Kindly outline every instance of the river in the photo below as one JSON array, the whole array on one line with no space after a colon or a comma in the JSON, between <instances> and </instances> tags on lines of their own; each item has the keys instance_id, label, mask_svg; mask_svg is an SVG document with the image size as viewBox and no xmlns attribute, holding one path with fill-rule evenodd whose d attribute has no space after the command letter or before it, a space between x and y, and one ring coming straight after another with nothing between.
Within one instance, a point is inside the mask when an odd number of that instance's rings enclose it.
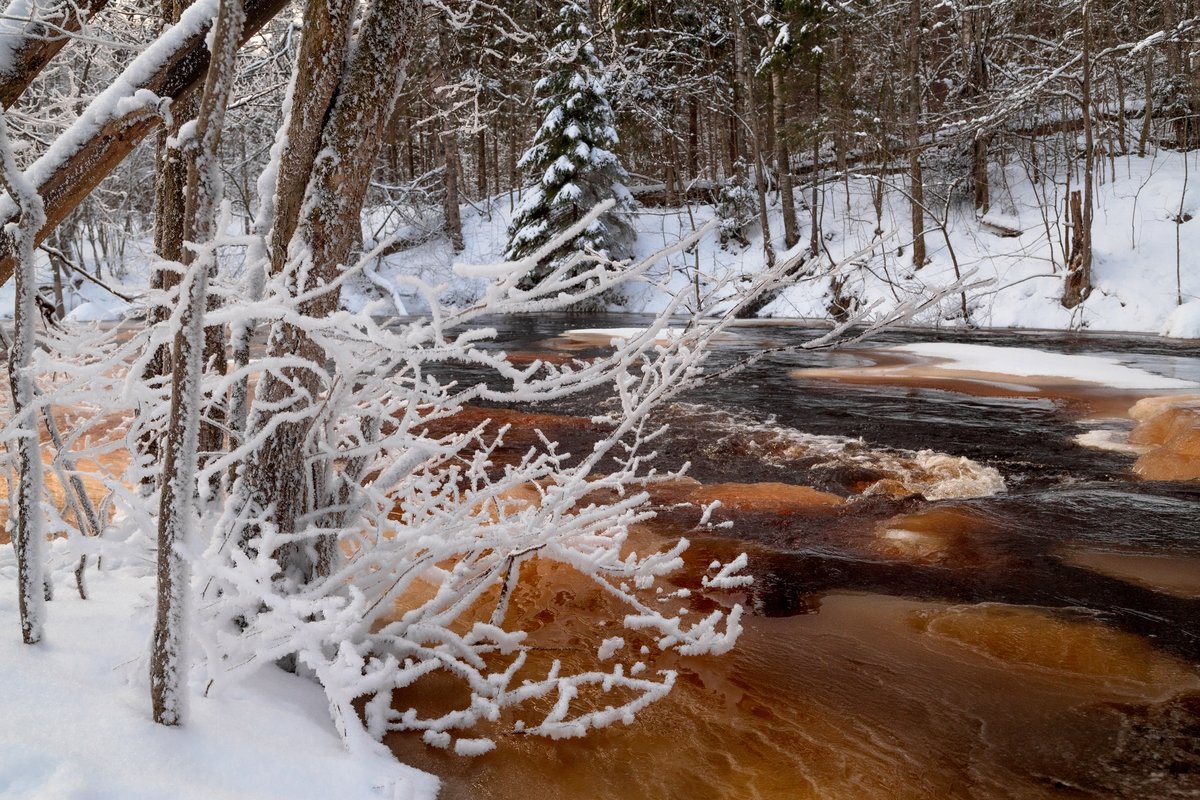
<instances>
[{"instance_id":1,"label":"river","mask_svg":"<svg viewBox=\"0 0 1200 800\"><path fill-rule=\"evenodd\" d=\"M496 750L469 760L431 749L414 736L393 734L387 742L403 760L443 776L445 798L662 798L846 798L1200 798L1200 482L1146 479L1135 473L1135 454L1083 446L1078 437L1100 429L1119 439L1134 426L1126 412L1140 398L1170 392L1077 384L1048 386L1017 380L984 381L860 369L896 360L878 347L937 340L1105 356L1159 375L1200 382L1200 365L1190 343L1127 335L1039 333L944 333L900 330L842 351L778 351L739 373L681 396L661 416L672 428L658 446L667 466L687 460L695 481L655 500L663 511L644 533L662 539L687 534L696 564L746 551L754 577L743 638L727 657L660 662L681 672L674 692L634 721L578 740L551 742L500 730ZM603 600L563 571L543 570L538 587L513 603L548 649L584 653L602 640ZM562 337L567 328L644 324L644 320L546 317L497 321L502 348L522 359L603 353L604 344ZM605 398L592 395L545 407L476 410L523 430L536 425L567 445L586 443L586 418ZM717 348L710 365L718 369L762 350L796 344L818 333L798 325L741 326ZM714 520L727 526L693 531L694 518L679 511L679 500L723 500ZM1171 463L1191 465L1189 450Z\"/></svg>"}]
</instances>

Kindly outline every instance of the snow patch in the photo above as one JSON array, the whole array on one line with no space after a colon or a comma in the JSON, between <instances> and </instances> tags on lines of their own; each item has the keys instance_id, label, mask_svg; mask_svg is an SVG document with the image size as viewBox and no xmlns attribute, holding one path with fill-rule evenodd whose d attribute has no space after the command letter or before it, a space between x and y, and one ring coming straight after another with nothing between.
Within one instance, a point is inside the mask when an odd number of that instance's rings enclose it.
<instances>
[{"instance_id":1,"label":"snow patch","mask_svg":"<svg viewBox=\"0 0 1200 800\"><path fill-rule=\"evenodd\" d=\"M1128 432L1117 430L1097 429L1078 434L1074 437L1074 441L1081 446L1093 449L1135 455L1140 455L1149 451L1152 447L1134 444L1128 441Z\"/></svg>"},{"instance_id":2,"label":"snow patch","mask_svg":"<svg viewBox=\"0 0 1200 800\"><path fill-rule=\"evenodd\" d=\"M490 739L482 738L477 739L459 739L455 742L454 749L455 753L460 756L478 756L491 751L496 747L495 742Z\"/></svg>"}]
</instances>

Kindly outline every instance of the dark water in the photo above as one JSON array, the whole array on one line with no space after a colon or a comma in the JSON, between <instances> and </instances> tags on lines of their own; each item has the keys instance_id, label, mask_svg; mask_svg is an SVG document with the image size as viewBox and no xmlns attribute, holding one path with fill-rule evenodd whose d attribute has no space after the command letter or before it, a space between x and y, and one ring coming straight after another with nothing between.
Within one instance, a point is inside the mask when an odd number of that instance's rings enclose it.
<instances>
[{"instance_id":1,"label":"dark water","mask_svg":"<svg viewBox=\"0 0 1200 800\"><path fill-rule=\"evenodd\" d=\"M849 588L959 602L989 601L1086 607L1125 629L1155 637L1160 646L1200 662L1200 602L1172 598L1065 565L1054 553L1064 545L1135 547L1185 555L1200 555L1200 484L1143 481L1130 474L1131 456L1079 446L1073 436L1090 428L1080 422L1078 404L1026 398L973 397L937 389L884 387L796 381L789 374L797 368L850 366L864 361L856 353L871 346L928 341L964 342L1113 357L1127 364L1171 377L1200 381L1200 360L1193 356L1194 344L1148 336L1008 332L936 333L900 330L886 333L848 350L796 351L773 354L736 373L688 392L679 400L728 413L739 420L766 422L814 434L860 437L873 447L941 451L997 468L1009 489L996 497L942 503L968 509L993 529L991 569L956 572L951 565L924 566L862 559L861 554L830 551L814 529L830 526L866 529L903 509L900 503L861 504L832 523L800 515L756 531L753 524L737 526L727 536L742 536L762 545L759 607L766 614L789 614L805 608L804 595ZM680 412L660 448L668 462L691 461L689 475L705 483L775 481L838 491L837 479L801 463L769 463L710 445L721 423ZM561 317L491 320L508 352L555 351L561 331L575 327L632 327L649 321L640 317L579 318ZM720 344L708 366L718 372L764 350L797 345L822 333L820 329L768 325L736 328L738 339ZM590 415L601 398L589 396L554 405L553 411ZM599 354L605 350L580 348L579 356Z\"/></svg>"},{"instance_id":2,"label":"dark water","mask_svg":"<svg viewBox=\"0 0 1200 800\"><path fill-rule=\"evenodd\" d=\"M691 476L705 484L776 482L812 486L850 499L836 508L759 511L749 507L728 515L731 528L686 533L704 558L750 552L755 582L750 606L763 620L825 614L829 600L848 592L934 605L1000 604L1056 610L1128 635L1194 671L1200 662L1200 602L1076 565L1062 554L1075 549L1142 554L1200 564L1200 512L1200 483L1143 481L1132 474L1133 456L1080 447L1073 437L1090 429L1088 398L982 397L923 387L868 386L796 379L795 369L863 364L866 349L882 344L953 341L1108 356L1163 375L1200 381L1200 365L1190 343L1127 335L991 332L942 334L901 330L844 351L778 351L723 379L690 390L663 414L672 429L658 445L666 466L689 460ZM911 724L919 756L907 752L883 771L942 752L924 767L941 776L925 784L915 778L862 786L836 778L814 779L812 761L733 749L719 775L750 771L708 794L713 797L1200 797L1200 712L1194 693L1161 704L1089 705L1081 720L1036 718L1036 741L1016 745L993 731L1020 728L1020 716L976 708L979 751L964 756L928 729L940 703L914 687L879 701L912 709L881 722L840 694L826 705L853 721L836 730L866 729L885 739ZM929 501L919 497L858 497L855 492L874 468L818 455L764 458L777 431L863 439L864 448L895 453L930 450L969 458L1002 474L1007 490L993 496ZM567 346L556 336L570 327L630 327L646 322L637 318L540 317L490 321L501 331L498 346L511 353L561 353ZM735 329L738 339L719 345L708 366L719 371L766 350L797 345L823 331L765 324ZM941 538L937 552L914 555L880 549L879 531L907 514ZM823 656L810 679L833 684L860 659L848 644ZM606 399L597 393L535 410L588 417ZM961 705L973 707L991 689L972 683L965 670L947 672L947 683L963 682ZM503 754L470 782L476 796L490 796L483 786L503 786ZM796 794L773 790L765 771L796 769ZM637 796L638 774L594 796ZM661 796L699 796L682 777ZM687 525L665 512L658 523L667 534ZM545 796L588 796L559 782ZM604 349L573 348L580 357L600 353ZM751 642L772 624L764 621L749 636ZM454 376L468 383L479 376L463 370ZM796 655L788 669L804 669L804 658ZM808 684L816 696L835 689ZM1042 760L1041 774L1024 774ZM451 796L466 790L451 782ZM969 769L957 762L979 758Z\"/></svg>"}]
</instances>

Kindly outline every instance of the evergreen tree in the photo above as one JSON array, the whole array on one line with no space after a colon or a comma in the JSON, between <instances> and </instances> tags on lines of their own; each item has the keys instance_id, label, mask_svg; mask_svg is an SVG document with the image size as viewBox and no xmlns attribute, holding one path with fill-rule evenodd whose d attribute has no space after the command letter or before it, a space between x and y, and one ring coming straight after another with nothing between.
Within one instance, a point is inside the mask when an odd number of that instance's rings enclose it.
<instances>
[{"instance_id":1,"label":"evergreen tree","mask_svg":"<svg viewBox=\"0 0 1200 800\"><path fill-rule=\"evenodd\" d=\"M535 85L539 108L546 112L543 123L519 163L532 185L510 224L506 259L515 260L526 257L572 225L600 202L615 197L617 205L594 221L581 235L537 267L525 281L533 285L573 252L590 248L614 260L629 259L635 234L627 216L634 203L624 184L626 172L614 150L618 142L612 110L606 98L602 77L603 67L590 41L589 13L584 3L568 0L559 12L560 20L554 31L548 74Z\"/></svg>"}]
</instances>

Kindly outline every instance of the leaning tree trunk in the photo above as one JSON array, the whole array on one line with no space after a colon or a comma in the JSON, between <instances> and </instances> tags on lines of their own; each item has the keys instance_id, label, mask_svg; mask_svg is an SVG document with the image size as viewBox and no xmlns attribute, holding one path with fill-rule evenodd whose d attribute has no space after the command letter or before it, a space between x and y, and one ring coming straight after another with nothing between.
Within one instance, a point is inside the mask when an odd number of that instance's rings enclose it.
<instances>
[{"instance_id":1,"label":"leaning tree trunk","mask_svg":"<svg viewBox=\"0 0 1200 800\"><path fill-rule=\"evenodd\" d=\"M38 3L32 7L36 13L30 18L31 4L24 0L11 0L0 20L0 62L4 65L0 72L0 105L6 109L12 106L46 65L72 38L71 34L76 33L108 4L108 0L84 0L68 3Z\"/></svg>"},{"instance_id":2,"label":"leaning tree trunk","mask_svg":"<svg viewBox=\"0 0 1200 800\"><path fill-rule=\"evenodd\" d=\"M136 91L144 89L161 98L179 100L199 90L209 59L207 40L210 21L199 25L183 24L168 31L130 64L114 84L123 88L118 97L107 92L93 101L63 137L79 137L79 146L70 148L52 148L37 160L38 192L43 197L46 218L35 238L35 244L40 243L136 148L140 141L158 128L161 118L157 109L136 102L133 109L116 99L133 98ZM242 36L243 42L258 31L286 4L288 0L245 0L246 22ZM0 238L0 284L11 279L18 255L11 241ZM187 10L201 19L212 20L213 4L204 3L202 8ZM0 228L15 221L16 213L0 214Z\"/></svg>"},{"instance_id":3,"label":"leaning tree trunk","mask_svg":"<svg viewBox=\"0 0 1200 800\"><path fill-rule=\"evenodd\" d=\"M213 50L189 152L192 157L187 170L185 215L185 241L201 247L200 253L186 248L182 255L187 271L182 309L172 348L172 383L170 417L162 476L158 525L157 575L157 606L150 667L150 684L154 721L167 725L181 724L187 671L184 649L186 597L189 579L184 549L195 508L197 453L203 368L204 326L208 279L216 258L212 243L218 180L218 148L245 18L242 0L222 0L213 36Z\"/></svg>"},{"instance_id":4,"label":"leaning tree trunk","mask_svg":"<svg viewBox=\"0 0 1200 800\"><path fill-rule=\"evenodd\" d=\"M39 643L43 632L44 603L43 534L41 503L43 466L41 456L37 417L34 412L35 380L33 369L37 315L35 300L37 284L34 250L36 233L44 223L44 209L41 197L18 169L9 142L6 120L0 111L0 183L19 208L19 222L1 234L10 248L18 255L15 286L14 321L14 343L8 359L14 421L17 427L16 446L17 486L15 496L16 527L13 538L18 570L18 605L23 642L27 644Z\"/></svg>"}]
</instances>

